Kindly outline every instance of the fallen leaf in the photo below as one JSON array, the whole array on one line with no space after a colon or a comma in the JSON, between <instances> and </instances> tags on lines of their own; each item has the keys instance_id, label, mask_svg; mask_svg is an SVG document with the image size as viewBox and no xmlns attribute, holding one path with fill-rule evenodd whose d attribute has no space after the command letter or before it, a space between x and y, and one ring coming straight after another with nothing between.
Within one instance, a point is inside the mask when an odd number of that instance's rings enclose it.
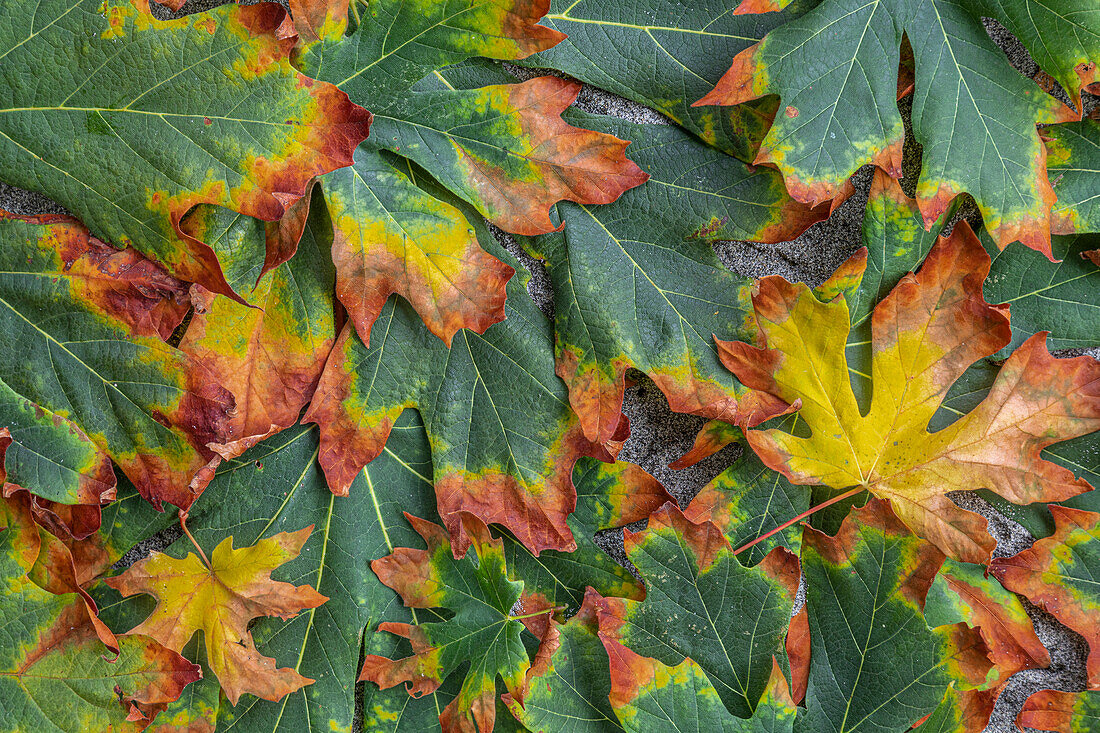
<instances>
[{"instance_id":1,"label":"fallen leaf","mask_svg":"<svg viewBox=\"0 0 1100 733\"><path fill-rule=\"evenodd\" d=\"M243 692L274 701L314 681L288 668L276 669L274 659L259 654L247 625L252 619L262 616L292 617L302 610L314 608L329 600L308 586L296 586L271 579L270 572L297 556L312 530L312 526L293 533L281 533L260 540L251 546L234 549L232 537L226 537L211 553L209 565L191 552L181 560L156 551L105 582L125 596L143 593L156 597L158 604L149 617L128 633L150 636L169 648L180 652L195 633L202 630L208 651L208 662L231 705L236 705Z\"/></svg>"},{"instance_id":2,"label":"fallen leaf","mask_svg":"<svg viewBox=\"0 0 1100 733\"><path fill-rule=\"evenodd\" d=\"M370 115L331 85L303 77L288 61L293 40L281 31L287 13L273 4L223 6L202 14L164 22L153 19L146 0L82 0L78 3L52 0L47 4L20 1L4 4L0 25L12 30L0 44L6 70L33 78L43 67L68 69L43 85L8 85L0 107L0 163L8 183L45 194L77 215L95 235L117 246L130 245L183 279L198 282L213 292L233 296L211 248L180 230L181 218L196 204L215 204L268 221L281 219L288 204L305 194L311 177L350 163L352 150L367 136ZM45 13L55 22L38 25ZM138 63L159 58L160 64Z\"/></svg>"},{"instance_id":3,"label":"fallen leaf","mask_svg":"<svg viewBox=\"0 0 1100 733\"><path fill-rule=\"evenodd\" d=\"M488 523L502 525L533 552L549 549L572 551L576 543L565 521L577 502L571 479L574 464L583 454L609 458L606 451L586 440L570 407L564 386L554 374L551 326L525 293L526 278L517 273L508 283L507 319L488 328L482 336L468 330L459 331L449 349L425 328L410 305L391 295L373 328L370 348L366 347L349 324L339 336L305 419L321 425L321 462L333 492L344 496L362 467L382 452L393 423L406 407L416 406L423 416L432 446L433 475L439 512L461 557L466 548L457 512L470 512ZM481 245L506 263L516 261L493 241L483 223L474 223Z\"/></svg>"},{"instance_id":4,"label":"fallen leaf","mask_svg":"<svg viewBox=\"0 0 1100 733\"><path fill-rule=\"evenodd\" d=\"M795 199L815 204L840 197L848 177L864 163L874 163L900 179L904 126L896 102L902 37L908 37L916 62L911 134L923 147L922 173L917 185L917 196L926 226L931 226L959 194L971 193L995 242L1001 249L1017 239L1050 257L1051 208L1056 198L1047 177L1046 152L1035 125L1080 119L1080 113L1062 104L1015 70L981 25L984 15L1000 21L1014 31L1043 67L1059 73L1099 53L1100 18L1048 8L1037 16L996 0L965 5L945 0L926 0L915 4L878 0L857 6L845 0L826 0L799 18L770 32L761 42L738 53L730 69L711 92L695 104L734 105L774 93L799 115L777 115L754 162L777 165ZM1082 81L1073 74L1058 77L1078 100ZM982 151L969 156L958 151Z\"/></svg>"},{"instance_id":5,"label":"fallen leaf","mask_svg":"<svg viewBox=\"0 0 1100 733\"><path fill-rule=\"evenodd\" d=\"M458 695L438 716L443 731L493 730L496 713L496 680L499 674L509 692L515 693L524 681L530 662L520 636L524 629L523 621L511 615L511 608L519 598L524 584L509 580L501 541L492 539L483 523L470 515L464 515L465 531L475 550L476 560L472 557L455 558L447 532L442 527L406 514L408 520L423 538L428 549L397 548L393 553L370 564L381 581L398 592L407 607L423 609L445 608L455 613L451 619L417 624L383 622L378 629L410 640L414 654L399 660L367 654L359 679L370 681L385 689L403 683L414 698L435 691L457 667L470 662Z\"/></svg>"},{"instance_id":6,"label":"fallen leaf","mask_svg":"<svg viewBox=\"0 0 1100 733\"><path fill-rule=\"evenodd\" d=\"M330 255L332 229L319 192L314 192L315 202L295 255L240 291L257 307L247 307L225 297L213 296L209 307L195 312L179 348L207 367L213 380L235 394L235 412L230 419L231 441L213 448L224 458L234 457L264 438L297 422L301 409L310 400L335 339L335 305L332 293L334 278ZM265 236L260 223L253 220L252 237L261 247Z\"/></svg>"},{"instance_id":7,"label":"fallen leaf","mask_svg":"<svg viewBox=\"0 0 1100 733\"><path fill-rule=\"evenodd\" d=\"M109 497L115 481L106 457L113 459L146 499L188 507L208 481L217 458L208 446L230 439L228 414L234 399L201 364L161 340L161 334L172 329L186 310L173 302L184 286L133 251L117 252L90 237L86 229L71 219L0 217L0 238L4 272L0 276L0 338L8 355L0 379L0 424L6 426L13 442L5 453L7 480L49 500L67 504L94 503ZM58 319L56 308L63 308L67 317Z\"/></svg>"},{"instance_id":8,"label":"fallen leaf","mask_svg":"<svg viewBox=\"0 0 1100 733\"><path fill-rule=\"evenodd\" d=\"M750 305L751 280L731 273L713 252L712 241L731 239L776 242L794 238L827 212L812 210L789 199L775 170L752 169L671 126L643 125L575 113L568 118L585 127L631 140L631 159L654 173L646 185L627 192L614 203L601 206L558 204L562 233L524 242L546 260L554 289L557 372L569 386L570 400L590 441L607 442L618 427L628 367L644 371L666 395L671 409L752 425L789 409L785 403L752 392L737 382L719 362L714 338L752 340L756 333Z\"/></svg>"},{"instance_id":9,"label":"fallen leaf","mask_svg":"<svg viewBox=\"0 0 1100 733\"><path fill-rule=\"evenodd\" d=\"M917 533L959 560L985 563L994 544L985 530L985 519L957 507L944 495L951 490L987 488L1016 503L1065 500L1090 488L1070 471L1039 457L1044 447L1100 429L1100 362L1090 357L1055 359L1044 348L1045 333L1036 335L1019 347L1002 367L990 393L973 411L933 434L926 429L952 384L974 362L997 351L1011 340L1007 309L985 303L980 290L991 261L964 221L958 223L949 238L937 241L918 273L907 276L876 306L872 320L871 397L868 409L862 412L852 391L844 352L850 319L844 298L822 304L805 285L793 285L778 277L763 278L754 297L757 319L770 349L735 342L721 343L724 361L744 383L802 407L798 415L810 427L811 437L797 437L774 429L748 432L748 441L763 462L795 483L823 484L836 490L860 486L889 501L898 517Z\"/></svg>"},{"instance_id":10,"label":"fallen leaf","mask_svg":"<svg viewBox=\"0 0 1100 733\"><path fill-rule=\"evenodd\" d=\"M1049 507L1054 519L1056 529L1053 536L1039 540L1031 547L1011 557L994 557L989 570L1007 589L1024 596L1084 637L1090 648L1087 663L1089 689L1100 689L1100 629L1095 620L1096 595L1093 568L1100 558L1100 514L1053 505Z\"/></svg>"},{"instance_id":11,"label":"fallen leaf","mask_svg":"<svg viewBox=\"0 0 1100 733\"><path fill-rule=\"evenodd\" d=\"M735 716L750 717L767 685L773 655L781 655L798 583L798 560L783 548L777 548L758 566L746 569L739 563L719 530L709 523L693 524L671 503L651 515L646 531L637 533L625 532L625 552L646 583L645 601L606 598L599 611L600 636L606 641L612 639L638 655L651 656L661 664L676 667L690 657L694 668L708 680L722 704Z\"/></svg>"},{"instance_id":12,"label":"fallen leaf","mask_svg":"<svg viewBox=\"0 0 1100 733\"><path fill-rule=\"evenodd\" d=\"M800 731L906 730L938 707L950 684L961 690L985 686L990 666L982 640L963 623L930 629L921 614L925 596L944 557L935 547L910 534L884 501L872 497L865 506L849 514L835 538L808 528L804 534L802 558L811 644L806 712L799 720Z\"/></svg>"}]
</instances>

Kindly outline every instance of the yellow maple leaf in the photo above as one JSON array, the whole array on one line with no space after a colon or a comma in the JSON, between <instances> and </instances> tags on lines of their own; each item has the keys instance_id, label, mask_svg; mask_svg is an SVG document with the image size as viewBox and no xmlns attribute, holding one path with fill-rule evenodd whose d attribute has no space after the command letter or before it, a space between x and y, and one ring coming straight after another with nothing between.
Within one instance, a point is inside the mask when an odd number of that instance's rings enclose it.
<instances>
[{"instance_id":1,"label":"yellow maple leaf","mask_svg":"<svg viewBox=\"0 0 1100 733\"><path fill-rule=\"evenodd\" d=\"M289 668L275 669L275 660L260 654L247 627L251 619L262 616L294 617L301 610L315 608L329 599L307 585L299 586L272 580L269 573L298 555L313 526L291 533L279 533L248 547L234 549L232 536L224 539L214 550L208 561L191 553L181 560L156 552L106 582L125 596L146 593L160 601L150 616L130 633L146 634L172 650L181 651L197 630L204 632L209 664L230 702L235 705L243 692L274 701L314 681Z\"/></svg>"},{"instance_id":2,"label":"yellow maple leaf","mask_svg":"<svg viewBox=\"0 0 1100 733\"><path fill-rule=\"evenodd\" d=\"M979 563L987 561L994 544L981 517L957 507L946 495L949 491L987 488L1016 503L1063 500L1092 488L1070 471L1039 457L1046 446L1100 429L1100 362L1088 356L1057 360L1045 349L1045 332L1031 337L1007 359L988 395L976 409L940 431L928 432L928 426L951 386L973 362L996 353L1011 341L1008 306L986 304L981 290L991 261L965 222L959 222L949 238L938 240L918 273L906 275L874 311L872 319L872 396L867 414L862 414L851 386L844 347L849 333L849 311L843 295L822 303L807 286L772 276L761 280L752 301L768 349L734 342L719 342L722 359L743 383L797 405L813 435L801 438L775 429L748 431L750 446L768 466L799 484L823 484L835 489L861 487L890 502L897 516L916 533L958 559Z\"/></svg>"}]
</instances>

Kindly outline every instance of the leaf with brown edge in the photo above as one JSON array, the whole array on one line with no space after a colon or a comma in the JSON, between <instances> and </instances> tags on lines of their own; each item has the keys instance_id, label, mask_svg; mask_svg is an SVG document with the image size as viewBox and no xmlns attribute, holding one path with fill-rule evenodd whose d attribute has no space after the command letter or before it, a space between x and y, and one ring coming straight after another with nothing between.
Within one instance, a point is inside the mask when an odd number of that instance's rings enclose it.
<instances>
[{"instance_id":1,"label":"leaf with brown edge","mask_svg":"<svg viewBox=\"0 0 1100 733\"><path fill-rule=\"evenodd\" d=\"M671 502L651 516L646 530L638 533L625 532L625 550L646 584L645 601L607 598L599 610L601 638L613 638L636 654L657 659L662 665L676 666L691 658L715 690L722 704L735 716L746 717L753 713L768 681L773 655L783 656L783 645L798 584L798 560L784 548L776 548L764 561L751 569L741 566L719 529L708 522L693 524Z\"/></svg>"},{"instance_id":2,"label":"leaf with brown edge","mask_svg":"<svg viewBox=\"0 0 1100 733\"><path fill-rule=\"evenodd\" d=\"M463 515L464 535L470 538L475 554L456 557L447 532L442 527L406 514L408 520L422 537L428 549L397 548L393 553L370 563L381 581L398 592L407 607L423 609L444 608L455 614L446 620L416 624L383 622L378 629L410 640L414 654L398 661L372 654L365 657L359 680L371 681L384 689L403 683L414 697L435 691L451 673L466 662L470 663L457 695L438 716L443 731L493 730L496 713L496 680L499 675L509 692L516 694L531 663L520 637L525 625L510 613L522 590L523 584L509 580L501 541L492 539L485 524L471 515Z\"/></svg>"},{"instance_id":3,"label":"leaf with brown edge","mask_svg":"<svg viewBox=\"0 0 1100 733\"><path fill-rule=\"evenodd\" d=\"M211 291L233 296L211 248L182 232L181 218L196 204L215 204L268 221L280 220L288 205L306 193L310 178L351 162L351 152L367 135L370 115L333 86L301 76L288 62L294 35L285 33L286 12L271 2L252 6L227 5L202 14L164 22L152 18L146 0L83 0L77 4L53 0L49 4L22 0L4 4L0 24L9 30L0 37L0 54L11 73L35 75L48 55L49 63L71 71L42 85L7 85L0 102L0 159L8 183L44 193L73 211L98 237L117 245L130 245L183 279L201 283ZM162 58L165 63L137 66L134 59ZM35 25L45 13L56 21L41 27Z\"/></svg>"},{"instance_id":4,"label":"leaf with brown edge","mask_svg":"<svg viewBox=\"0 0 1100 733\"><path fill-rule=\"evenodd\" d=\"M1100 232L1100 199L1096 192L1096 177L1100 170L1100 121L1087 118L1079 122L1047 127L1043 131L1048 157L1047 161L1050 178L1058 198L1053 210L1052 233L1065 234Z\"/></svg>"},{"instance_id":5,"label":"leaf with brown edge","mask_svg":"<svg viewBox=\"0 0 1100 733\"><path fill-rule=\"evenodd\" d=\"M785 648L790 666L791 685L790 692L793 700L798 704L803 703L808 686L811 649L810 632L808 613L804 605L791 619L785 644Z\"/></svg>"},{"instance_id":6,"label":"leaf with brown edge","mask_svg":"<svg viewBox=\"0 0 1100 733\"><path fill-rule=\"evenodd\" d=\"M160 340L184 312L176 302L185 287L133 251L119 253L90 237L83 227L70 219L20 219L0 216L0 342L6 355L0 374L0 427L7 427L13 441L4 458L9 480L51 501L73 504L108 495L114 480L103 454L112 458L148 500L188 507L211 476L210 464L218 459L208 445L229 441L228 415L233 399L201 364ZM56 317L59 307L67 317Z\"/></svg>"},{"instance_id":7,"label":"leaf with brown edge","mask_svg":"<svg viewBox=\"0 0 1100 733\"><path fill-rule=\"evenodd\" d=\"M128 722L133 710L149 711L178 697L185 685L199 678L199 668L146 636L110 636L116 654L108 651L93 625L95 608L73 591L75 586L53 588L59 595L40 586L34 578L45 571L39 538L49 540L35 524L25 501L0 500L0 582L4 589L4 603L0 604L0 628L4 628L5 642L0 649L0 729L15 731L59 730L74 733L90 730L137 731L145 726Z\"/></svg>"},{"instance_id":8,"label":"leaf with brown edge","mask_svg":"<svg viewBox=\"0 0 1100 733\"><path fill-rule=\"evenodd\" d=\"M972 194L993 238L1002 249L1016 239L1050 257L1051 208L1056 198L1047 177L1046 152L1035 125L1079 119L1080 115L1019 74L985 32L981 18L988 16L1027 31L1020 39L1047 69L1078 62L1081 43L1061 43L1067 36L1080 40L1100 32L1100 15L1046 7L1029 18L1019 7L996 0L963 3L952 0L924 0L920 2L825 0L807 13L768 34L761 42L740 52L713 91L695 104L736 104L778 93L781 107L755 161L775 164L783 173L792 197L813 204L837 198L849 176L862 164L874 163L900 179L903 125L896 101L903 36L909 40L915 57L915 89L912 113L914 139L925 147L917 194L926 227L930 227L960 193Z\"/></svg>"},{"instance_id":9,"label":"leaf with brown edge","mask_svg":"<svg viewBox=\"0 0 1100 733\"><path fill-rule=\"evenodd\" d=\"M844 297L822 304L805 285L792 285L775 276L762 279L754 299L757 320L770 348L758 348L735 342L723 344L723 359L741 381L801 407L799 416L810 427L811 437L797 437L777 430L749 431L747 440L764 463L799 484L821 484L837 490L860 486L889 501L895 512L911 529L957 559L985 563L994 544L981 517L958 508L944 495L950 490L986 488L1015 503L1064 500L1089 489L1088 483L1039 456L1044 447L1100 429L1100 362L1090 357L1054 359L1044 347L1045 334L1037 334L1018 348L1004 364L989 395L974 410L942 430L929 434L927 427L953 383L973 362L996 352L1010 341L1009 320L1004 308L984 302L981 288L991 260L964 222L934 246L918 273L908 275L876 306L872 318L872 396L866 413L862 415L852 390L845 353L850 318Z\"/></svg>"},{"instance_id":10,"label":"leaf with brown edge","mask_svg":"<svg viewBox=\"0 0 1100 733\"><path fill-rule=\"evenodd\" d=\"M1100 689L1100 627L1097 623L1096 608L1098 604L1094 577L1100 558L1100 514L1054 505L1050 508L1055 524L1055 533L1050 537L1038 540L1033 546L1009 558L996 557L990 566L990 572L1008 589L1024 596L1085 638L1089 645L1087 665L1089 689Z\"/></svg>"},{"instance_id":11,"label":"leaf with brown edge","mask_svg":"<svg viewBox=\"0 0 1100 733\"><path fill-rule=\"evenodd\" d=\"M466 548L457 512L470 512L489 524L501 524L534 553L547 549L572 551L576 544L565 520L577 501L571 478L574 464L583 454L609 458L605 450L586 440L569 405L565 387L554 374L551 326L525 292L526 278L519 272L508 282L507 317L480 334L461 329L449 349L425 328L419 315L404 301L392 295L372 327L370 347L365 346L349 323L339 335L305 419L321 427L320 461L334 494L345 494L362 468L382 452L394 421L407 406L419 408L432 445L433 480L440 514L461 556ZM484 249L514 267L518 262L494 241L482 221L467 214Z\"/></svg>"},{"instance_id":12,"label":"leaf with brown edge","mask_svg":"<svg viewBox=\"0 0 1100 733\"><path fill-rule=\"evenodd\" d=\"M482 249L474 229L461 211L416 186L416 174L409 167L407 176L365 145L356 152L354 165L326 175L323 184L334 226L333 259L336 265L337 294L365 344L369 342L370 329L390 295L397 292L417 310L430 330L449 346L456 332L463 327L482 333L488 326L504 318L505 286L514 270Z\"/></svg>"},{"instance_id":13,"label":"leaf with brown edge","mask_svg":"<svg viewBox=\"0 0 1100 733\"><path fill-rule=\"evenodd\" d=\"M541 642L537 653L526 675L523 686L514 693L506 693L502 699L514 717L530 730L549 731L568 730L580 733L623 730L617 721L608 699L611 687L608 677L608 659L598 636L598 619L597 610L602 598L594 589L588 588L578 612L565 623L553 622Z\"/></svg>"},{"instance_id":14,"label":"leaf with brown edge","mask_svg":"<svg viewBox=\"0 0 1100 733\"><path fill-rule=\"evenodd\" d=\"M1069 692L1046 689L1034 693L1025 701L1016 720L1017 726L1057 733L1088 733L1100 726L1100 696L1093 692Z\"/></svg>"},{"instance_id":15,"label":"leaf with brown edge","mask_svg":"<svg viewBox=\"0 0 1100 733\"><path fill-rule=\"evenodd\" d=\"M771 674L751 718L736 717L727 710L712 681L700 666L689 657L674 666L637 653L622 642L613 626L607 627L601 614L599 636L610 660L611 688L609 700L624 730L630 733L644 733L654 730L689 733L704 730L725 733L790 733L794 728L798 710L789 693L787 681L776 660L771 659Z\"/></svg>"},{"instance_id":16,"label":"leaf with brown edge","mask_svg":"<svg viewBox=\"0 0 1100 733\"><path fill-rule=\"evenodd\" d=\"M206 366L217 382L235 395L235 413L229 422L233 440L214 448L224 458L234 457L264 438L297 422L300 412L312 395L335 339L335 305L332 291L335 279L330 255L332 227L318 189L303 236L291 260L262 275L258 283L241 292L255 307L247 307L225 297L212 295L208 307L197 308L179 348ZM253 219L252 237L261 247L264 240L263 227Z\"/></svg>"},{"instance_id":17,"label":"leaf with brown edge","mask_svg":"<svg viewBox=\"0 0 1100 733\"><path fill-rule=\"evenodd\" d=\"M892 512L888 503L872 497L865 506L850 512L834 538L807 527L803 540L802 560L811 643L809 680L804 713L799 720L799 731L905 730L936 710L951 686L960 690L980 689L988 684L990 665L982 639L963 623L930 629L922 614L926 594L944 558L935 547L911 534Z\"/></svg>"},{"instance_id":18,"label":"leaf with brown edge","mask_svg":"<svg viewBox=\"0 0 1100 733\"><path fill-rule=\"evenodd\" d=\"M420 92L398 99L384 109L377 109L369 146L382 146L414 161L502 229L515 234L534 235L557 230L547 213L554 203L564 200L585 204L605 204L616 200L623 192L644 183L649 176L625 156L629 143L614 136L575 127L562 120L561 115L582 90L579 83L545 75L517 84L492 85L475 89Z\"/></svg>"},{"instance_id":19,"label":"leaf with brown edge","mask_svg":"<svg viewBox=\"0 0 1100 733\"><path fill-rule=\"evenodd\" d=\"M720 364L714 338L751 340L756 334L749 301L751 281L730 272L715 255L711 242L729 239L775 242L793 238L827 213L792 201L774 169L751 168L669 125L635 124L611 118L570 112L566 118L574 124L631 140L631 158L654 174L644 186L627 192L613 203L601 207L560 203L556 208L563 232L523 243L547 261L554 290L557 372L569 387L570 401L590 441L607 442L619 426L627 370L632 367L645 372L667 396L671 410L753 425L790 409L784 402L750 391Z\"/></svg>"},{"instance_id":20,"label":"leaf with brown edge","mask_svg":"<svg viewBox=\"0 0 1100 733\"><path fill-rule=\"evenodd\" d=\"M148 635L170 649L181 651L197 630L204 632L209 664L231 704L235 705L243 692L274 701L312 682L289 668L275 669L275 660L258 653L247 624L259 616L291 617L303 610L317 607L328 599L308 586L296 586L270 579L271 572L298 555L313 526L292 533L280 533L261 540L249 547L234 549L232 536L222 541L211 554L209 564L192 553L181 561L156 551L105 582L126 597L144 592L159 601L150 616L128 633Z\"/></svg>"},{"instance_id":21,"label":"leaf with brown edge","mask_svg":"<svg viewBox=\"0 0 1100 733\"><path fill-rule=\"evenodd\" d=\"M1050 666L1050 655L1036 634L1031 620L1018 598L986 575L984 567L948 559L941 568L927 595L924 609L925 619L932 627L961 622L966 623L980 633L989 651L989 657L1000 677L995 690L997 694L1011 675L1024 669L1042 668Z\"/></svg>"},{"instance_id":22,"label":"leaf with brown edge","mask_svg":"<svg viewBox=\"0 0 1100 733\"><path fill-rule=\"evenodd\" d=\"M576 508L566 520L578 547L570 553L546 549L536 557L510 534L501 533L511 579L524 581L524 589L521 601L525 608L579 608L588 590L604 595L642 600L645 594L643 586L629 571L605 552L594 540L594 533L618 528L647 519L651 514L673 498L657 480L638 466L627 462L604 463L589 456L578 461L572 474L577 496Z\"/></svg>"},{"instance_id":23,"label":"leaf with brown edge","mask_svg":"<svg viewBox=\"0 0 1100 733\"><path fill-rule=\"evenodd\" d=\"M117 637L98 617L98 606L84 587L109 564L104 549L95 536L85 540L76 541L66 537L57 537L36 521L31 495L24 490L7 485L4 499L0 501L0 512L6 515L6 526L16 539L27 577L44 590L83 605L83 613L74 611L81 619L79 623L88 627L111 652L117 653L119 648Z\"/></svg>"}]
</instances>

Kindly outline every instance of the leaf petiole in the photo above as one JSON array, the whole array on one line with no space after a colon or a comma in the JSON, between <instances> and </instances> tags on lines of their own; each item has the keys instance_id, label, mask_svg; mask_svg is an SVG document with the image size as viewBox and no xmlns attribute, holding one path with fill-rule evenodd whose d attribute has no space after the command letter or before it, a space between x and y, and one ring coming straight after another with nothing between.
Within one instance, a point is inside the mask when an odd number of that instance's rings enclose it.
<instances>
[{"instance_id":1,"label":"leaf petiole","mask_svg":"<svg viewBox=\"0 0 1100 733\"><path fill-rule=\"evenodd\" d=\"M565 610L567 606L556 606L538 611L520 615L509 615L508 620L520 620L541 615L548 613L552 613Z\"/></svg>"},{"instance_id":2,"label":"leaf petiole","mask_svg":"<svg viewBox=\"0 0 1100 733\"><path fill-rule=\"evenodd\" d=\"M756 538L734 550L734 555L739 554L744 551L765 540L792 525L831 505L852 497L864 490L863 486L858 486L850 490L817 505L798 515L766 533Z\"/></svg>"},{"instance_id":3,"label":"leaf petiole","mask_svg":"<svg viewBox=\"0 0 1100 733\"><path fill-rule=\"evenodd\" d=\"M179 517L180 525L183 532L193 544L202 560L207 567L211 569L213 568L207 556L188 529L186 525L186 520L189 515L184 509L179 509Z\"/></svg>"}]
</instances>

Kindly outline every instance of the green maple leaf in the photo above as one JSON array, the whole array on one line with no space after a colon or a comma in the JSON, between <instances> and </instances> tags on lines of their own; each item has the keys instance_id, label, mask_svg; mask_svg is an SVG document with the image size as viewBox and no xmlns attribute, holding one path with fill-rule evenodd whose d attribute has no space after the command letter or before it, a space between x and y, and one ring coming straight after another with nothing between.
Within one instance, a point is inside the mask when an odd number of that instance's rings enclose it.
<instances>
[{"instance_id":1,"label":"green maple leaf","mask_svg":"<svg viewBox=\"0 0 1100 733\"><path fill-rule=\"evenodd\" d=\"M433 478L441 518L454 533L460 552L464 552L457 512L468 511L488 523L499 523L535 552L545 549L573 550L574 540L565 520L576 502L571 480L573 466L579 456L606 454L584 438L563 386L554 374L551 326L525 293L525 283L518 275L508 283L507 318L480 335L468 330L459 331L449 349L425 328L416 312L402 300L391 296L372 328L369 348L348 324L337 340L305 419L321 424L321 464L335 493L346 493L361 468L383 450L391 426L405 407L417 407L422 413L432 447ZM493 239L483 224L473 225L481 245L502 260L515 262Z\"/></svg>"},{"instance_id":2,"label":"green maple leaf","mask_svg":"<svg viewBox=\"0 0 1100 733\"><path fill-rule=\"evenodd\" d=\"M646 532L625 535L626 552L647 585L645 601L607 598L599 611L601 637L614 640L640 657L650 657L671 668L691 658L714 689L721 704L737 717L749 717L756 708L771 673L773 655L786 659L782 651L798 581L797 560L783 549L777 549L764 562L750 569L740 565L718 528L708 523L692 524L673 505L669 504L651 516Z\"/></svg>"},{"instance_id":3,"label":"green maple leaf","mask_svg":"<svg viewBox=\"0 0 1100 733\"><path fill-rule=\"evenodd\" d=\"M287 203L303 195L310 178L348 163L354 148L366 135L370 116L330 85L306 79L289 65L289 45L275 35L286 14L272 5L220 7L208 13L162 23L150 16L146 0L84 0L80 2L16 0L0 9L0 53L6 72L31 79L44 68L66 70L39 84L7 83L0 94L0 163L8 183L45 193L81 218L97 236L118 246L129 245L164 264L174 274L219 293L232 294L211 248L179 230L180 219L197 203L217 204L269 221L283 217ZM138 66L136 59L157 61Z\"/></svg>"},{"instance_id":4,"label":"green maple leaf","mask_svg":"<svg viewBox=\"0 0 1100 733\"><path fill-rule=\"evenodd\" d=\"M608 673L608 658L599 638L597 610L601 599L595 591L589 589L578 612L564 624L553 623L549 632L541 642L540 650L527 674L523 687L503 698L513 716L529 729L538 731L569 730L578 733L623 731L608 698L612 688Z\"/></svg>"},{"instance_id":5,"label":"green maple leaf","mask_svg":"<svg viewBox=\"0 0 1100 733\"><path fill-rule=\"evenodd\" d=\"M768 242L791 240L826 212L812 211L788 197L775 170L749 168L737 160L704 145L673 126L641 125L590 115L572 115L586 127L630 139L632 158L654 174L645 186L629 191L614 203L598 207L564 203L556 207L564 230L527 243L547 260L554 287L557 372L570 388L570 401L589 440L608 441L618 427L628 367L645 371L665 393L672 410L755 424L788 409L778 400L757 400L720 364L714 338L752 339L756 333L750 305L751 280L732 273L721 264L710 245L717 239L739 239Z\"/></svg>"},{"instance_id":6,"label":"green maple leaf","mask_svg":"<svg viewBox=\"0 0 1100 733\"><path fill-rule=\"evenodd\" d=\"M811 646L806 708L796 724L799 731L845 731L906 729L937 708L951 685L966 691L984 686L989 665L983 642L963 624L930 629L922 616L923 599L944 558L934 547L910 534L882 501L874 499L848 516L836 538L808 529L803 539L802 566L806 582Z\"/></svg>"},{"instance_id":7,"label":"green maple leaf","mask_svg":"<svg viewBox=\"0 0 1100 733\"><path fill-rule=\"evenodd\" d=\"M209 479L203 470L215 457L208 445L225 443L230 437L228 414L234 401L200 363L162 341L185 314L184 286L132 250L118 251L89 236L87 230L69 218L23 219L0 217L0 237L4 271L0 278L0 342L8 355L0 372L0 416L14 442L4 462L9 478L44 498L64 504L93 504L113 497L114 476L107 457L116 463L146 498L187 507Z\"/></svg>"},{"instance_id":8,"label":"green maple leaf","mask_svg":"<svg viewBox=\"0 0 1100 733\"><path fill-rule=\"evenodd\" d=\"M378 629L410 640L413 655L398 659L372 654L365 657L360 679L370 680L384 689L405 683L409 693L417 697L433 691L458 668L469 664L457 696L439 715L444 730L480 729L493 730L496 713L496 680L499 675L509 692L519 689L530 663L521 636L526 618L512 616L512 608L519 599L524 584L508 580L502 541L492 539L485 525L475 517L464 515L464 531L477 555L455 559L447 532L442 527L405 513L426 544L428 549L397 548L392 554L372 562L372 568L383 582L396 590L409 608L429 609L442 608L454 613L449 619L415 624L384 622Z\"/></svg>"},{"instance_id":9,"label":"green maple leaf","mask_svg":"<svg viewBox=\"0 0 1100 733\"><path fill-rule=\"evenodd\" d=\"M912 109L914 139L924 146L922 172L916 192L926 224L930 226L960 193L972 194L995 241L1002 248L1016 239L1050 256L1050 224L1054 193L1047 179L1045 152L1035 125L1079 119L1079 115L1015 71L982 27L982 16L995 18L1014 30L1039 63L1065 84L1072 96L1078 94L1082 80L1066 76L1065 69L1100 60L1100 10L1076 11L1070 2L1044 6L1034 2L923 0L919 2L826 0L805 15L769 33L762 42L739 53L716 89L696 104L735 104L769 94L779 94L781 107L755 161L778 165L794 198L814 203L836 198L849 175L862 164L873 162L900 178L903 125L896 103L902 36L907 36L915 58L915 93Z\"/></svg>"},{"instance_id":10,"label":"green maple leaf","mask_svg":"<svg viewBox=\"0 0 1100 733\"><path fill-rule=\"evenodd\" d=\"M785 13L761 16L734 15L722 0L706 0L685 5L674 0L647 0L628 4L608 3L597 0L553 0L542 23L569 36L564 42L519 62L525 66L555 68L583 81L657 110L713 146L750 163L776 111L776 100L764 99L725 109L691 107L691 103L709 91L727 69L724 60L764 37L768 31L802 14L813 2L802 2Z\"/></svg>"}]
</instances>

